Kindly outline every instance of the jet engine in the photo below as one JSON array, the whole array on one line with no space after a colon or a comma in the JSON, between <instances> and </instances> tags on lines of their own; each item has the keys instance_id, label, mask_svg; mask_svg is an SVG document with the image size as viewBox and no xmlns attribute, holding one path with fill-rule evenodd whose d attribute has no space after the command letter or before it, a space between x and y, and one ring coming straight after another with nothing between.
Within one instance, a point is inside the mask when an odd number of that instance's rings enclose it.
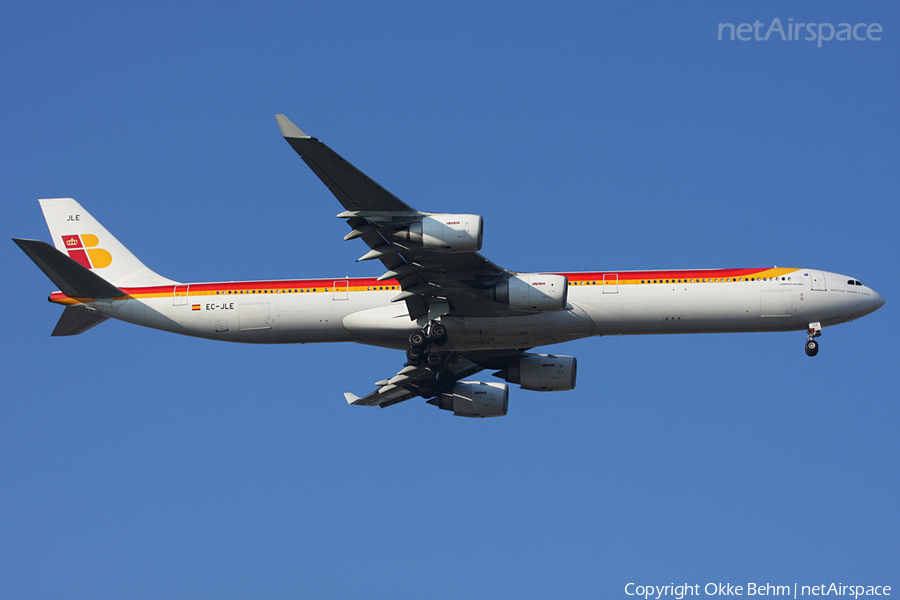
<instances>
[{"instance_id":1,"label":"jet engine","mask_svg":"<svg viewBox=\"0 0 900 600\"><path fill-rule=\"evenodd\" d=\"M507 384L494 383L462 381L456 383L451 392L444 393L428 402L444 410L450 410L457 416L480 418L506 416L508 407L508 388Z\"/></svg>"},{"instance_id":2,"label":"jet engine","mask_svg":"<svg viewBox=\"0 0 900 600\"><path fill-rule=\"evenodd\" d=\"M521 354L518 360L493 375L504 379L509 382L519 384L523 389L538 391L565 391L574 389L576 381L577 362L575 357L540 354Z\"/></svg>"},{"instance_id":3,"label":"jet engine","mask_svg":"<svg viewBox=\"0 0 900 600\"><path fill-rule=\"evenodd\" d=\"M395 234L396 238L420 244L426 249L442 252L476 252L481 249L483 238L483 220L481 216L469 214L433 214L411 224L408 228Z\"/></svg>"},{"instance_id":4,"label":"jet engine","mask_svg":"<svg viewBox=\"0 0 900 600\"><path fill-rule=\"evenodd\" d=\"M566 276L549 274L520 274L497 284L494 288L494 300L508 305L513 308L521 310L543 312L564 310L567 303L567 294L568 282Z\"/></svg>"}]
</instances>

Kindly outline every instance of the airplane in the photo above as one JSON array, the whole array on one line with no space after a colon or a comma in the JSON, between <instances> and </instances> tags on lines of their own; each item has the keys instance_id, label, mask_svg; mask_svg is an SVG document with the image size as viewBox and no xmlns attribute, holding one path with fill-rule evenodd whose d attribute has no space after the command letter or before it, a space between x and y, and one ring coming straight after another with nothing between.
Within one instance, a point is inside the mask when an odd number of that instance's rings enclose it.
<instances>
[{"instance_id":1,"label":"airplane","mask_svg":"<svg viewBox=\"0 0 900 600\"><path fill-rule=\"evenodd\" d=\"M183 283L165 278L146 267L76 201L67 197L39 201L54 243L12 238L58 288L48 300L65 308L52 336L77 335L110 318L174 333L223 341L266 344L287 343L353 342L405 351L405 365L394 375L378 382L368 395L343 394L349 405L386 407L417 397L461 417L494 417L507 415L510 383L534 391L566 391L576 387L577 358L531 352L536 347L596 336L619 335L806 331L806 354L817 355L822 328L855 320L883 306L885 297L853 277L809 268L761 268L535 273L510 271L482 257L483 219L479 215L420 212L394 196L319 140L304 133L284 115L276 115L283 137L345 208L338 216L351 227L344 240L361 239L369 249L358 261L379 260L387 271L378 277ZM469 380L473 375L487 369L506 383Z\"/></svg>"}]
</instances>

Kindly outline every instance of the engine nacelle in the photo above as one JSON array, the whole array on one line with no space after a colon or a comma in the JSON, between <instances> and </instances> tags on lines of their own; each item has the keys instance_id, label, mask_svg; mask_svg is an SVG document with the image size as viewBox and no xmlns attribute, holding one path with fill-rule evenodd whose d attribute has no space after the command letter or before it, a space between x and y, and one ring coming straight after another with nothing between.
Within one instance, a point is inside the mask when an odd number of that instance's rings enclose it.
<instances>
[{"instance_id":1,"label":"engine nacelle","mask_svg":"<svg viewBox=\"0 0 900 600\"><path fill-rule=\"evenodd\" d=\"M453 415L478 418L506 416L508 408L508 393L509 389L506 384L481 382L462 381L456 383L452 391L445 393L427 402L435 405L444 410L453 411Z\"/></svg>"},{"instance_id":2,"label":"engine nacelle","mask_svg":"<svg viewBox=\"0 0 900 600\"><path fill-rule=\"evenodd\" d=\"M543 312L564 310L567 303L567 296L568 282L566 276L547 274L520 274L497 284L494 289L494 300L507 304L512 308L529 311Z\"/></svg>"},{"instance_id":3,"label":"engine nacelle","mask_svg":"<svg viewBox=\"0 0 900 600\"><path fill-rule=\"evenodd\" d=\"M443 252L476 252L481 249L483 240L483 220L481 216L469 214L435 214L424 217L421 221L414 222L405 230L395 235L400 239L407 240L421 245L426 249Z\"/></svg>"},{"instance_id":4,"label":"engine nacelle","mask_svg":"<svg viewBox=\"0 0 900 600\"><path fill-rule=\"evenodd\" d=\"M558 356L543 354L523 354L517 361L495 374L509 382L518 384L524 389L538 391L565 391L574 389L576 382L577 363L576 358L567 356Z\"/></svg>"}]
</instances>

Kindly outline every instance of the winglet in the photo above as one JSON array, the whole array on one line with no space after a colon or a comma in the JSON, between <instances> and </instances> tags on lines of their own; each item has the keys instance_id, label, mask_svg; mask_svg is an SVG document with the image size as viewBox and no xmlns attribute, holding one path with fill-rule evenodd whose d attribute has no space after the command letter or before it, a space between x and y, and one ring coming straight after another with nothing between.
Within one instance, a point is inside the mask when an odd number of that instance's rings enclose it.
<instances>
[{"instance_id":1,"label":"winglet","mask_svg":"<svg viewBox=\"0 0 900 600\"><path fill-rule=\"evenodd\" d=\"M311 138L301 130L283 114L279 114L275 116L278 123L283 137L288 138Z\"/></svg>"},{"instance_id":2,"label":"winglet","mask_svg":"<svg viewBox=\"0 0 900 600\"><path fill-rule=\"evenodd\" d=\"M357 396L351 393L345 391L344 396L348 404L354 404L360 400L361 399Z\"/></svg>"}]
</instances>

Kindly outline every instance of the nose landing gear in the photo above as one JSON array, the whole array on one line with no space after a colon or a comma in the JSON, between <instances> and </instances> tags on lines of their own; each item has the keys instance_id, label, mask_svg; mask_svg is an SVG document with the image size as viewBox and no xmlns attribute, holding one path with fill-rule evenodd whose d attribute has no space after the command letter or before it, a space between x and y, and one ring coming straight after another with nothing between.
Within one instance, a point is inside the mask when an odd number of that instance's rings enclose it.
<instances>
[{"instance_id":1,"label":"nose landing gear","mask_svg":"<svg viewBox=\"0 0 900 600\"><path fill-rule=\"evenodd\" d=\"M806 354L811 357L817 355L819 348L819 344L814 338L821 337L821 324L818 322L813 322L809 324L807 339L805 349Z\"/></svg>"}]
</instances>

